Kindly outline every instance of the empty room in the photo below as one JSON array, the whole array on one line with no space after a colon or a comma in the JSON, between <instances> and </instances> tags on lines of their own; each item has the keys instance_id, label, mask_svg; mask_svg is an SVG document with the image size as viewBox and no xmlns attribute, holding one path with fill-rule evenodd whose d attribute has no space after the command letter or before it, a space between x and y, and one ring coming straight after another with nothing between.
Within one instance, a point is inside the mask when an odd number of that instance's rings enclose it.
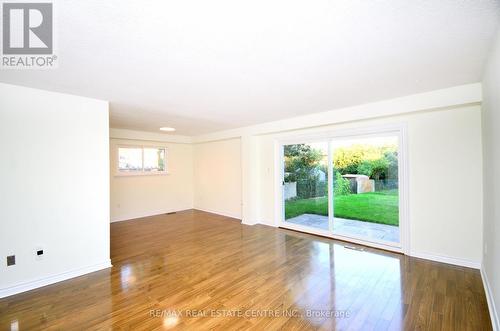
<instances>
[{"instance_id":1,"label":"empty room","mask_svg":"<svg viewBox=\"0 0 500 331\"><path fill-rule=\"evenodd\" d=\"M394 0L146 1L0 0L0 330L442 330L499 331L500 287L500 0Z\"/></svg>"}]
</instances>

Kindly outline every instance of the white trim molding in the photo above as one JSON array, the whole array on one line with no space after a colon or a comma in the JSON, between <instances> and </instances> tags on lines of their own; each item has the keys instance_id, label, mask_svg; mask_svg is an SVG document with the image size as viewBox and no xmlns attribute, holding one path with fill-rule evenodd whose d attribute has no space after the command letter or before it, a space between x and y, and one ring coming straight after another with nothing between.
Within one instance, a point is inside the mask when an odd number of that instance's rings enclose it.
<instances>
[{"instance_id":1,"label":"white trim molding","mask_svg":"<svg viewBox=\"0 0 500 331\"><path fill-rule=\"evenodd\" d=\"M207 209L195 207L190 207L185 209L175 210L167 210L148 212L139 213L131 214L123 216L116 217L111 220L111 223L134 220L149 217L158 216L170 213L174 213L181 212L189 210L196 210L223 216L236 219L241 221L241 216L236 214L231 213L223 212Z\"/></svg>"},{"instance_id":2,"label":"white trim molding","mask_svg":"<svg viewBox=\"0 0 500 331\"><path fill-rule=\"evenodd\" d=\"M474 261L457 258L440 255L430 253L422 252L411 251L408 255L414 257L433 261L455 265L465 267L476 269L481 269L481 263L477 261Z\"/></svg>"},{"instance_id":3,"label":"white trim molding","mask_svg":"<svg viewBox=\"0 0 500 331\"><path fill-rule=\"evenodd\" d=\"M156 132L152 132L140 131L125 129L114 128L110 128L110 135L109 133L111 139L132 140L137 140L157 142L176 143L187 144L191 144L193 141L192 137L188 136L168 134Z\"/></svg>"},{"instance_id":4,"label":"white trim molding","mask_svg":"<svg viewBox=\"0 0 500 331\"><path fill-rule=\"evenodd\" d=\"M500 322L497 309L495 303L492 290L483 263L480 270L486 297L492 325L493 329L493 331L500 331Z\"/></svg>"},{"instance_id":5,"label":"white trim molding","mask_svg":"<svg viewBox=\"0 0 500 331\"><path fill-rule=\"evenodd\" d=\"M103 262L71 270L61 273L45 277L35 280L27 282L20 283L15 285L0 289L0 298L6 297L20 293L32 290L49 285L63 281L73 278L81 276L94 272L112 267L111 260L107 259L109 260Z\"/></svg>"},{"instance_id":6,"label":"white trim molding","mask_svg":"<svg viewBox=\"0 0 500 331\"><path fill-rule=\"evenodd\" d=\"M169 209L156 211L143 212L114 217L115 218L111 219L111 223L117 222L126 221L143 218L148 217L157 216L170 213L174 213L192 209L194 208L190 207L188 208L176 210Z\"/></svg>"},{"instance_id":7,"label":"white trim molding","mask_svg":"<svg viewBox=\"0 0 500 331\"><path fill-rule=\"evenodd\" d=\"M234 214L232 213L216 211L215 210L207 209L196 207L192 208L195 210L196 210L214 214L223 216L235 219L241 221L241 215ZM242 222L242 224L251 225L253 224L247 224Z\"/></svg>"}]
</instances>

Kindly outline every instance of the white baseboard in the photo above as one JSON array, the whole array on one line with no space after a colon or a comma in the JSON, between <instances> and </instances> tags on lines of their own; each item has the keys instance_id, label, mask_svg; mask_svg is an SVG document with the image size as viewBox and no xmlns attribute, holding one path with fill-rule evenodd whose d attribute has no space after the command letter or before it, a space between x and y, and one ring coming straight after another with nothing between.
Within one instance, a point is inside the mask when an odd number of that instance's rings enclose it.
<instances>
[{"instance_id":1,"label":"white baseboard","mask_svg":"<svg viewBox=\"0 0 500 331\"><path fill-rule=\"evenodd\" d=\"M130 220L140 218L155 216L165 214L167 213L178 212L186 210L192 209L191 207L189 208L178 209L172 210L173 209L163 210L151 211L138 213L130 214L124 216L120 216L114 217L111 219L111 223Z\"/></svg>"},{"instance_id":2,"label":"white baseboard","mask_svg":"<svg viewBox=\"0 0 500 331\"><path fill-rule=\"evenodd\" d=\"M276 225L274 221L261 221L263 220L257 222L257 224L258 224L271 227L278 228L279 226L277 223Z\"/></svg>"},{"instance_id":3,"label":"white baseboard","mask_svg":"<svg viewBox=\"0 0 500 331\"><path fill-rule=\"evenodd\" d=\"M500 322L493 295L487 275L483 265L482 264L481 271L481 276L483 283L484 288L490 315L493 329L493 331L500 331Z\"/></svg>"},{"instance_id":4,"label":"white baseboard","mask_svg":"<svg viewBox=\"0 0 500 331\"><path fill-rule=\"evenodd\" d=\"M4 288L0 288L0 298L8 297L9 296L28 291L59 282L100 270L112 267L111 261L107 259L107 261L100 263L75 269L65 272L31 281L18 284L8 287Z\"/></svg>"},{"instance_id":5,"label":"white baseboard","mask_svg":"<svg viewBox=\"0 0 500 331\"><path fill-rule=\"evenodd\" d=\"M207 209L204 208L194 207L195 211L196 210L202 211L219 215L236 219L241 220L241 215L234 214L230 213Z\"/></svg>"},{"instance_id":6,"label":"white baseboard","mask_svg":"<svg viewBox=\"0 0 500 331\"><path fill-rule=\"evenodd\" d=\"M432 254L428 253L418 252L413 251L408 255L415 257L428 260L455 265L471 268L477 269L481 269L481 263L479 262L462 259L454 258L446 256Z\"/></svg>"},{"instance_id":7,"label":"white baseboard","mask_svg":"<svg viewBox=\"0 0 500 331\"><path fill-rule=\"evenodd\" d=\"M246 221L242 219L241 222L241 224L249 226L253 226L259 223L252 223L246 222Z\"/></svg>"},{"instance_id":8,"label":"white baseboard","mask_svg":"<svg viewBox=\"0 0 500 331\"><path fill-rule=\"evenodd\" d=\"M427 253L421 252L417 252L413 251L407 255L428 260L455 265L477 269L481 269L481 263L479 262L462 259L454 258L446 256ZM259 221L257 224L273 227L278 227L281 225L277 225L272 222L265 222ZM383 245L375 245L372 247L390 250L392 249L387 247ZM345 238L343 239L363 244L363 242L351 238ZM398 252L400 250L394 250ZM331 239L336 239L335 237Z\"/></svg>"}]
</instances>

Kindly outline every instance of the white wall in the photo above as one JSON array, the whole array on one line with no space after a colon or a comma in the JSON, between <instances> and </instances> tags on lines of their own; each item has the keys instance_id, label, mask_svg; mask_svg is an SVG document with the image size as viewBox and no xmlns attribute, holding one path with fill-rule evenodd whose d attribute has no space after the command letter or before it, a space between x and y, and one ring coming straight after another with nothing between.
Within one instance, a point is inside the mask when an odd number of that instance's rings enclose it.
<instances>
[{"instance_id":1,"label":"white wall","mask_svg":"<svg viewBox=\"0 0 500 331\"><path fill-rule=\"evenodd\" d=\"M242 214L241 210L242 196L241 153L241 139L230 139L221 141L196 144L194 148L194 171L195 183L194 208L232 217L241 219Z\"/></svg>"},{"instance_id":2,"label":"white wall","mask_svg":"<svg viewBox=\"0 0 500 331\"><path fill-rule=\"evenodd\" d=\"M4 84L0 84L0 264L0 297L68 278L110 266L109 231L109 162L108 103L103 101ZM7 267L6 260L7 255L16 255L16 265ZM37 247L42 247L45 253L43 259L37 261L35 251Z\"/></svg>"},{"instance_id":3,"label":"white wall","mask_svg":"<svg viewBox=\"0 0 500 331\"><path fill-rule=\"evenodd\" d=\"M482 191L481 88L480 84L470 84L368 104L219 132L193 137L193 141L205 147L209 142L237 137L241 139L241 149L224 149L223 157L236 160L241 155L242 169L240 180L242 184L242 222L248 224L260 223L277 226L275 197L274 138L292 136L299 134L349 128L358 128L404 122L408 126L409 182L410 253L415 256L479 268L482 258ZM203 163L210 163L210 151L218 152L217 143L209 143L214 147L205 151L201 148L195 148L195 163L199 153L203 154ZM195 165L195 196L201 180L209 180L199 174L202 163ZM212 184L204 187L204 196L210 196ZM201 208L199 200L195 197L195 208ZM223 201L219 204L237 205ZM217 164L211 164L210 168L217 168ZM239 181L236 175L233 181ZM215 201L209 205L218 205Z\"/></svg>"},{"instance_id":4,"label":"white wall","mask_svg":"<svg viewBox=\"0 0 500 331\"><path fill-rule=\"evenodd\" d=\"M483 268L483 276L486 280L489 301L491 314L494 318L497 330L500 330L498 315L498 310L500 306L500 29L490 54L483 78L483 91L484 95L483 108L483 145L484 167L484 245Z\"/></svg>"},{"instance_id":5,"label":"white wall","mask_svg":"<svg viewBox=\"0 0 500 331\"><path fill-rule=\"evenodd\" d=\"M119 221L193 208L193 191L194 187L193 178L193 148L192 144L157 142L152 141L117 139L112 138L110 142L111 203L111 221ZM127 145L167 147L167 175L130 176L117 175L117 149L118 145Z\"/></svg>"},{"instance_id":6,"label":"white wall","mask_svg":"<svg viewBox=\"0 0 500 331\"><path fill-rule=\"evenodd\" d=\"M461 264L479 267L481 259L482 225L481 212L482 191L481 174L481 120L480 107L476 105L436 111L416 113L382 119L335 125L312 129L261 136L260 151L260 174L261 179L260 192L260 222L271 225L276 225L278 220L275 212L274 179L274 143L275 139L313 132L332 132L343 129L379 126L394 123L406 123L408 130L410 229L410 252L415 255L434 258L447 259Z\"/></svg>"}]
</instances>

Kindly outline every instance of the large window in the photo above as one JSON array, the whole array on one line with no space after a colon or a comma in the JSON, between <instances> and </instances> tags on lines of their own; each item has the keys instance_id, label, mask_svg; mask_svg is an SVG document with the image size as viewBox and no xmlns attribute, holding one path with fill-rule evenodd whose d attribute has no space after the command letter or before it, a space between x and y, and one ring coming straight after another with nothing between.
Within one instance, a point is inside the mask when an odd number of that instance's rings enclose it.
<instances>
[{"instance_id":1,"label":"large window","mask_svg":"<svg viewBox=\"0 0 500 331\"><path fill-rule=\"evenodd\" d=\"M120 146L118 149L118 172L124 174L137 174L166 173L166 147L132 146Z\"/></svg>"}]
</instances>

